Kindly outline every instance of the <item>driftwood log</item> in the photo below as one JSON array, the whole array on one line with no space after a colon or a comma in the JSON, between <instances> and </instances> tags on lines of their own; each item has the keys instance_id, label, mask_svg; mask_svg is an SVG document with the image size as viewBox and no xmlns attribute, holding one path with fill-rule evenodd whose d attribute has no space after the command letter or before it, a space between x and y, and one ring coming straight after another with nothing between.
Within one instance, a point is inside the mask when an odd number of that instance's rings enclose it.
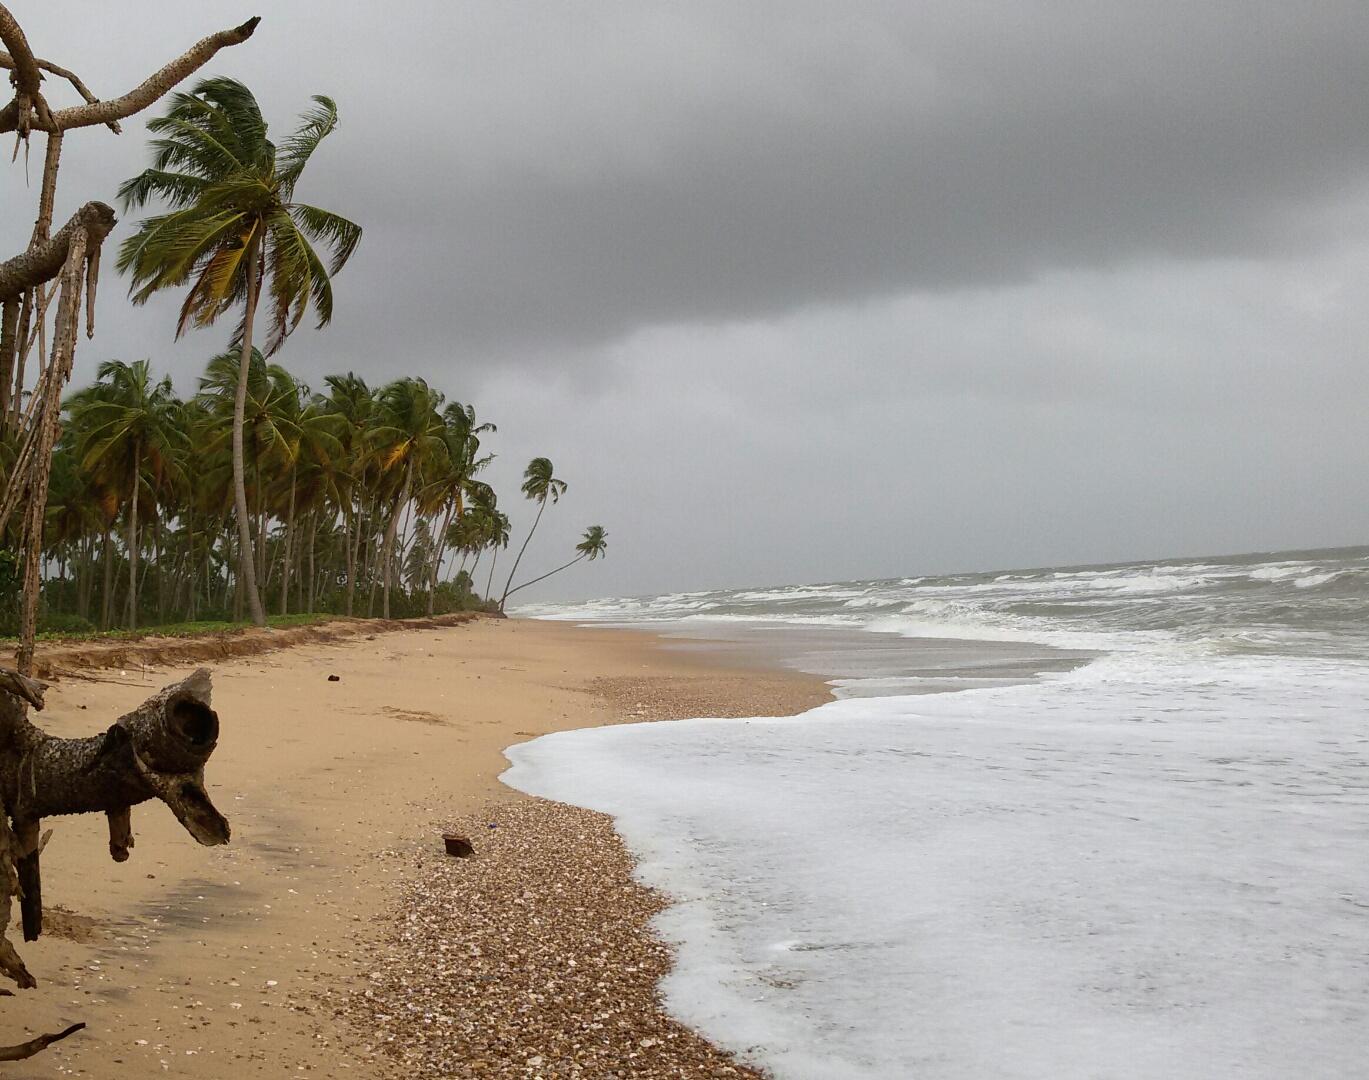
<instances>
[{"instance_id":1,"label":"driftwood log","mask_svg":"<svg viewBox=\"0 0 1369 1080\"><path fill-rule=\"evenodd\" d=\"M46 684L0 667L0 972L25 990L37 984L7 936L13 898L19 897L24 940L36 940L42 929L40 857L45 841L41 828L44 817L103 811L108 821L110 854L116 862L126 861L133 846L131 807L155 798L162 800L197 842L207 846L226 844L230 837L229 823L208 798L203 770L218 741L219 721L211 705L211 675L205 668L165 688L96 736L78 739L56 738L30 722L27 709L41 710ZM83 1026L0 1050L0 1061L30 1056Z\"/></svg>"}]
</instances>

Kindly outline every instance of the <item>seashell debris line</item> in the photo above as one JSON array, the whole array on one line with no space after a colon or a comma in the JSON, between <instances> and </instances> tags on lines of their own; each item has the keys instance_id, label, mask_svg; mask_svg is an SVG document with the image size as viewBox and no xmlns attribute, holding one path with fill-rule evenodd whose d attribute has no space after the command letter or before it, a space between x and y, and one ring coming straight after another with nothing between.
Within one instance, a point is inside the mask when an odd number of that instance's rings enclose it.
<instances>
[{"instance_id":1,"label":"seashell debris line","mask_svg":"<svg viewBox=\"0 0 1369 1080\"><path fill-rule=\"evenodd\" d=\"M338 1011L371 1061L391 1065L396 1076L666 1080L764 1077L765 1073L741 1063L665 1013L655 987L671 966L672 954L649 925L666 900L632 879L633 861L607 816L536 798L497 803L478 816L444 823L441 830L473 838L475 857L457 859L444 855L440 841L416 851L396 890L396 904L360 987L346 995Z\"/></svg>"}]
</instances>

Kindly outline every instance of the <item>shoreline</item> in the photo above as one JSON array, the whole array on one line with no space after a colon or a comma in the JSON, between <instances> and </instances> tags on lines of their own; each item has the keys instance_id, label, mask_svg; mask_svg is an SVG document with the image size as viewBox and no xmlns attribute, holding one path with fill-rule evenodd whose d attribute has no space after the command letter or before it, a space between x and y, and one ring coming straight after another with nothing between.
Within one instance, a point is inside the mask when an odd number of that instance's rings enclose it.
<instances>
[{"instance_id":1,"label":"shoreline","mask_svg":"<svg viewBox=\"0 0 1369 1080\"><path fill-rule=\"evenodd\" d=\"M554 807L499 785L505 747L555 730L698 715L792 715L831 698L829 686L815 677L718 660L696 650L677 650L651 633L526 620L487 620L309 644L222 662L215 669L215 706L224 721L220 747L206 770L209 789L234 826L233 844L214 851L198 848L159 804L134 809L134 858L118 867L107 860L103 820L61 818L43 863L50 926L42 939L21 949L41 985L6 1002L11 1034L86 1020L88 1029L12 1072L17 1077L68 1074L116 1078L168 1070L185 1077L270 1076L301 1070L320 1076L387 1076L394 1070L393 1055L374 1043L375 1022L350 1005L374 986L381 964L435 967L432 954L406 957L391 949L389 934L405 920L403 882L421 882L425 869L510 868L509 883L537 878L525 868L568 835L595 835L596 861L583 852L559 852L567 873L588 865L621 898L623 917L612 921L637 983L629 996L641 1011L652 1000L661 947L643 928L659 900L634 883L617 835L574 808L559 810L560 832L524 806ZM54 685L41 724L59 735L91 734L188 669L173 664L156 670L95 672ZM543 846L510 844L519 864L499 863L499 850L477 836L477 860L442 857L437 826L492 813L514 815ZM717 1052L686 1028L661 1038L673 1055L669 1075L729 1075L715 1071L681 1072L679 1063L696 1059L717 1070ZM472 1076L538 1076L532 1057L509 1046L506 1057ZM492 1000L522 1009L496 982ZM526 908L514 895L492 912ZM611 1044L610 1054L650 1051ZM640 1018L649 1025L675 1024L659 1016ZM430 1041L441 1029L429 1024L420 1031ZM632 1075L653 1075L635 1058Z\"/></svg>"}]
</instances>

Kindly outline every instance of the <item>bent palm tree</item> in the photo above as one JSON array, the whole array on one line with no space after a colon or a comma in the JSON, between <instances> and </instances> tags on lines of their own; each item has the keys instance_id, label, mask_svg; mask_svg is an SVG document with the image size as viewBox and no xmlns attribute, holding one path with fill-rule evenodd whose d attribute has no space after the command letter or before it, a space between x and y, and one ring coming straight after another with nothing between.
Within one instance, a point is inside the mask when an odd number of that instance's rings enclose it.
<instances>
[{"instance_id":1,"label":"bent palm tree","mask_svg":"<svg viewBox=\"0 0 1369 1080\"><path fill-rule=\"evenodd\" d=\"M241 575L254 623L266 625L256 581L243 468L243 417L259 292L264 284L270 298L270 333L265 353L273 353L313 306L320 329L332 319L331 277L342 269L361 238L361 227L335 214L294 200L295 187L312 154L338 123L334 101L320 95L279 150L266 138L267 126L251 90L233 79L217 78L201 81L191 93L174 94L166 115L147 122L153 135L153 166L121 185L120 196L126 208L141 208L154 198L170 206L171 212L146 218L120 248L118 269L132 272L131 297L139 305L160 290L190 284L178 321L177 338L192 324L204 328L241 302L244 312L234 341L240 348L239 380L235 404L232 457L235 507L240 541ZM325 246L332 260L326 268L312 244Z\"/></svg>"},{"instance_id":2,"label":"bent palm tree","mask_svg":"<svg viewBox=\"0 0 1369 1080\"><path fill-rule=\"evenodd\" d=\"M506 597L564 570L587 558L592 562L601 556L606 557L606 532L601 525L593 525L586 530L582 539L576 546L577 556L570 561L540 576L522 584L508 591Z\"/></svg>"},{"instance_id":3,"label":"bent palm tree","mask_svg":"<svg viewBox=\"0 0 1369 1080\"><path fill-rule=\"evenodd\" d=\"M537 457L530 462L525 471L521 490L525 497L539 503L539 508L533 524L522 545L506 583L498 608L502 612L513 578L544 511L548 498L554 504L568 488L567 483L554 476L554 467L549 458Z\"/></svg>"}]
</instances>

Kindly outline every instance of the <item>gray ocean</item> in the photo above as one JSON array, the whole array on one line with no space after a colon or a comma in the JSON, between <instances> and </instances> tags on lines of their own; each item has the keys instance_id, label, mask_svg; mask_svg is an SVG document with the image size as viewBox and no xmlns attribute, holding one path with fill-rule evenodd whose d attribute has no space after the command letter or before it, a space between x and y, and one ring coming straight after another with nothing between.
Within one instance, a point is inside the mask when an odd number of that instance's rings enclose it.
<instances>
[{"instance_id":1,"label":"gray ocean","mask_svg":"<svg viewBox=\"0 0 1369 1080\"><path fill-rule=\"evenodd\" d=\"M676 1015L786 1080L901 1078L1364 1077L1369 1056L1369 547L685 593L522 608L518 614L655 630L680 648L746 651L829 679L839 699L796 718L681 721L556 734L510 750L513 787L613 814L647 881L673 897L658 926L680 957L662 992Z\"/></svg>"}]
</instances>

